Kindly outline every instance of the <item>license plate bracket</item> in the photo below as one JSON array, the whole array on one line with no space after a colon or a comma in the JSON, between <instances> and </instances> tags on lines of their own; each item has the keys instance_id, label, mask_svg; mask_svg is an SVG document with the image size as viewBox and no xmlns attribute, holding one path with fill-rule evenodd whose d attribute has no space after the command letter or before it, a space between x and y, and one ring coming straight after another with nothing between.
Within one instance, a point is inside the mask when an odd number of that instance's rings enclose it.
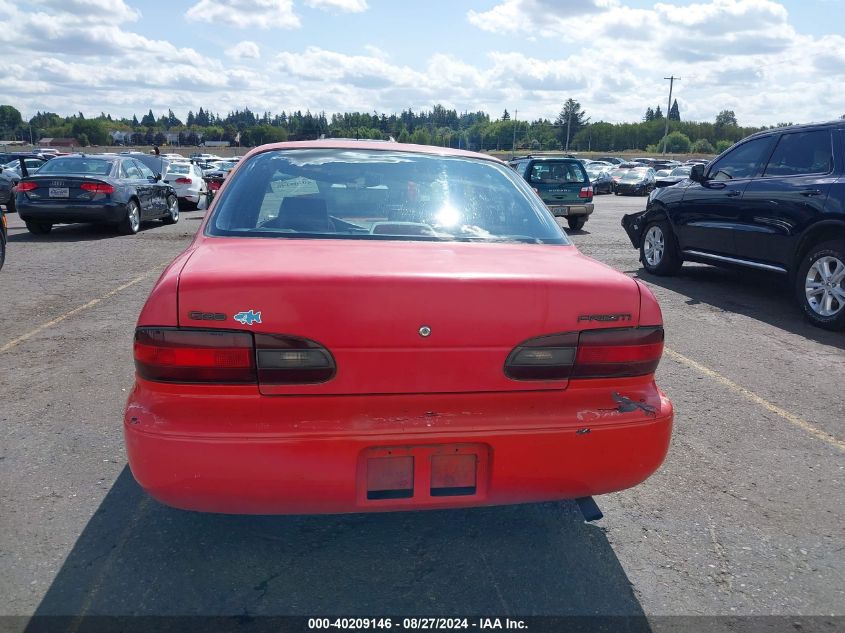
<instances>
[{"instance_id":1,"label":"license plate bracket","mask_svg":"<svg viewBox=\"0 0 845 633\"><path fill-rule=\"evenodd\" d=\"M360 505L447 505L458 500L474 501L486 497L489 459L489 447L484 444L453 443L433 445L372 447L361 452L358 462L357 485L357 500ZM405 479L406 474L411 476L409 482Z\"/></svg>"}]
</instances>

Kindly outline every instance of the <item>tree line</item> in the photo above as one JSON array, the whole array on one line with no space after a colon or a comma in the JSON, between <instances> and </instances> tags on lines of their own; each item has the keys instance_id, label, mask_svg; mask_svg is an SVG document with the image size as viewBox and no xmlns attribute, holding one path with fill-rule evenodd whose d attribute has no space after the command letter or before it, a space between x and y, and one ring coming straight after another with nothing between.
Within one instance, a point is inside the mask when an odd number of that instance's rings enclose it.
<instances>
[{"instance_id":1,"label":"tree line","mask_svg":"<svg viewBox=\"0 0 845 633\"><path fill-rule=\"evenodd\" d=\"M171 110L156 117L151 109L141 117L115 118L105 113L89 119L81 113L63 117L53 112L38 112L28 121L24 121L16 107L0 105L0 138L7 140L37 141L45 137L73 137L80 146L112 146L114 132L124 133L126 145L184 145L197 145L203 141L225 141L247 147L273 142L331 137L395 140L401 142L480 150L520 151L551 150L590 151L662 151L666 121L659 105L653 110L649 105L640 121L625 123L592 121L577 100L567 99L556 118L540 118L530 121L516 120L506 109L496 120L483 111L461 113L438 104L427 110L404 110L398 114L354 112L332 114L292 111L256 113L247 108L221 115L203 107L189 113L183 122ZM665 140L667 151L674 153L713 153L762 128L739 126L734 111L722 110L713 121L683 121L676 100L669 111L669 134Z\"/></svg>"}]
</instances>

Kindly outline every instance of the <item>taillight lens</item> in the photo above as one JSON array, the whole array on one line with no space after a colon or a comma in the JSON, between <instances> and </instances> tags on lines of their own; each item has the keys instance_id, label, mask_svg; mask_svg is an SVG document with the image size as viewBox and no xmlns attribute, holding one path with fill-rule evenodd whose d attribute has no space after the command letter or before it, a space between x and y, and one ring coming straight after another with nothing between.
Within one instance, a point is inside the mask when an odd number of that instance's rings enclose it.
<instances>
[{"instance_id":1,"label":"taillight lens","mask_svg":"<svg viewBox=\"0 0 845 633\"><path fill-rule=\"evenodd\" d=\"M593 191L592 186L585 186L580 189L579 194L579 198L586 198L588 199L593 197Z\"/></svg>"},{"instance_id":2,"label":"taillight lens","mask_svg":"<svg viewBox=\"0 0 845 633\"><path fill-rule=\"evenodd\" d=\"M256 383L256 376L252 335L244 332L198 330L184 330L164 328L138 328L135 335L134 350L135 363L138 374L143 378L154 381L188 383Z\"/></svg>"},{"instance_id":3,"label":"taillight lens","mask_svg":"<svg viewBox=\"0 0 845 633\"><path fill-rule=\"evenodd\" d=\"M335 376L336 369L335 362L330 352L316 342L297 337L234 331L167 328L138 328L135 335L134 350L135 363L138 375L150 381L183 383L272 384L309 384L325 382Z\"/></svg>"},{"instance_id":4,"label":"taillight lens","mask_svg":"<svg viewBox=\"0 0 845 633\"><path fill-rule=\"evenodd\" d=\"M38 188L38 184L35 182L27 181L19 182L15 189L18 192L23 192L30 191L34 190Z\"/></svg>"},{"instance_id":5,"label":"taillight lens","mask_svg":"<svg viewBox=\"0 0 845 633\"><path fill-rule=\"evenodd\" d=\"M510 378L517 380L564 380L569 378L576 355L578 340L578 332L567 333L535 338L524 342L510 353L505 365L505 374Z\"/></svg>"},{"instance_id":6,"label":"taillight lens","mask_svg":"<svg viewBox=\"0 0 845 633\"><path fill-rule=\"evenodd\" d=\"M576 361L571 378L622 377L653 374L657 367L663 351L664 332L662 327L599 330L585 331L581 333Z\"/></svg>"},{"instance_id":7,"label":"taillight lens","mask_svg":"<svg viewBox=\"0 0 845 633\"><path fill-rule=\"evenodd\" d=\"M209 190L214 191L216 191L220 189L221 185L221 183L217 181L209 181L208 186Z\"/></svg>"},{"instance_id":8,"label":"taillight lens","mask_svg":"<svg viewBox=\"0 0 845 633\"><path fill-rule=\"evenodd\" d=\"M174 181L178 184L191 184L192 180L189 178L180 177Z\"/></svg>"},{"instance_id":9,"label":"taillight lens","mask_svg":"<svg viewBox=\"0 0 845 633\"><path fill-rule=\"evenodd\" d=\"M664 334L662 327L591 330L540 337L524 342L510 353L505 365L505 375L516 380L565 380L571 378L599 378L640 376L654 373L662 355Z\"/></svg>"},{"instance_id":10,"label":"taillight lens","mask_svg":"<svg viewBox=\"0 0 845 633\"><path fill-rule=\"evenodd\" d=\"M109 194L114 193L114 188L111 184L105 183L81 183L80 188L84 191L95 193Z\"/></svg>"},{"instance_id":11,"label":"taillight lens","mask_svg":"<svg viewBox=\"0 0 845 633\"><path fill-rule=\"evenodd\" d=\"M256 333L255 338L257 353L258 378L259 383L268 385L301 384L310 384L326 382L335 376L336 368L335 361L328 350L316 342L306 339L282 335L260 334Z\"/></svg>"}]
</instances>

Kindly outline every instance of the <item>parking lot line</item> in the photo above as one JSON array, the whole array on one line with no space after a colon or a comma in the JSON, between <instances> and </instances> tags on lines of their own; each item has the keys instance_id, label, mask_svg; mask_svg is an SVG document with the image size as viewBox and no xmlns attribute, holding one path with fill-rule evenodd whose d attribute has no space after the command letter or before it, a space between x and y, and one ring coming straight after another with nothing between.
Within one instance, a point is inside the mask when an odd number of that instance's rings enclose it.
<instances>
[{"instance_id":1,"label":"parking lot line","mask_svg":"<svg viewBox=\"0 0 845 633\"><path fill-rule=\"evenodd\" d=\"M839 439L798 416L784 409L773 404L755 393L725 377L713 370L669 348L664 348L664 353L674 360L706 375L732 391L741 395L813 436L840 450L845 452L845 441Z\"/></svg>"},{"instance_id":2,"label":"parking lot line","mask_svg":"<svg viewBox=\"0 0 845 633\"><path fill-rule=\"evenodd\" d=\"M130 287L161 271L161 268L157 268L146 271L146 272L99 297L94 299L63 314L48 322L42 324L30 331L5 343L0 349L0 353L6 352L43 331L59 323L72 316L92 307Z\"/></svg>"}]
</instances>

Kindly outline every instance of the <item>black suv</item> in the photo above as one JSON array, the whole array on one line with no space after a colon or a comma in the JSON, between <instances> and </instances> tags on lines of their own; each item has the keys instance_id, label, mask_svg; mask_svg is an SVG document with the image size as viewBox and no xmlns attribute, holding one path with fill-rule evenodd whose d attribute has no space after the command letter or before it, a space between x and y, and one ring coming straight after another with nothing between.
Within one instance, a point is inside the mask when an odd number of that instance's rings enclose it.
<instances>
[{"instance_id":1,"label":"black suv","mask_svg":"<svg viewBox=\"0 0 845 633\"><path fill-rule=\"evenodd\" d=\"M659 275L675 275L685 260L720 265L742 266L787 274L803 312L814 325L834 330L845 329L845 119L831 122L770 129L753 135L735 144L706 166L694 165L688 180L652 192L644 212L623 216L622 223L647 272Z\"/></svg>"}]
</instances>

